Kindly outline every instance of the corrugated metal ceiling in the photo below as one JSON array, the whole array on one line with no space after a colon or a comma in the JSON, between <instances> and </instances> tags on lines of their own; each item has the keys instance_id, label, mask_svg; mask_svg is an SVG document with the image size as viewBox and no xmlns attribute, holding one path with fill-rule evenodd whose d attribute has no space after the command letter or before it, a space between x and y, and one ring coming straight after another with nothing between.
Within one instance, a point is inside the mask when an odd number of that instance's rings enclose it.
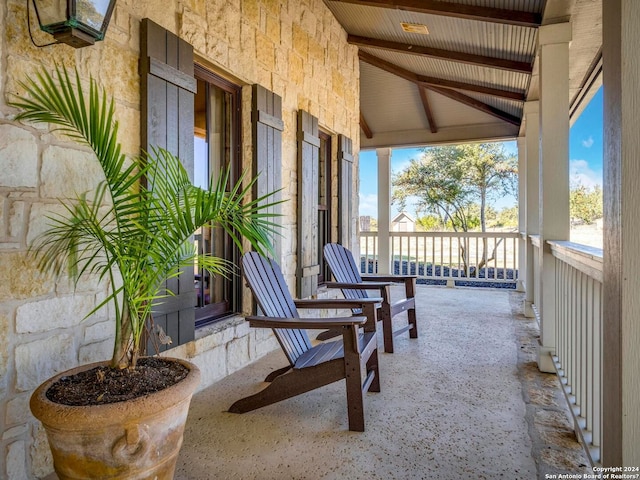
<instances>
[{"instance_id":1,"label":"corrugated metal ceiling","mask_svg":"<svg viewBox=\"0 0 640 480\"><path fill-rule=\"evenodd\" d=\"M361 143L362 148L402 144L405 137L408 142L427 144L485 138L517 137L525 99L537 86L534 67L536 57L538 25L543 22L544 8L557 14L588 12L579 17L583 21L593 15L593 4L602 0L524 0L388 1L324 0L328 7L349 35L350 42L359 46L361 53L361 114L373 134L371 139L362 134ZM573 77L584 77L592 58L596 38L592 38L585 49L584 58L573 57ZM404 32L400 26L401 22L427 25L429 35ZM514 18L523 17L540 19L527 26L510 21ZM426 108L431 111L437 132L430 131ZM431 5L454 10L443 14L434 14ZM426 88L427 106L423 102L419 89ZM488 16L497 15L492 18L467 18L470 10L472 15ZM509 10L504 20L494 21L504 13L494 9ZM510 98L505 92L520 94L518 99ZM424 83L425 77L430 81L436 79L439 84ZM428 12L410 10L429 8Z\"/></svg>"}]
</instances>

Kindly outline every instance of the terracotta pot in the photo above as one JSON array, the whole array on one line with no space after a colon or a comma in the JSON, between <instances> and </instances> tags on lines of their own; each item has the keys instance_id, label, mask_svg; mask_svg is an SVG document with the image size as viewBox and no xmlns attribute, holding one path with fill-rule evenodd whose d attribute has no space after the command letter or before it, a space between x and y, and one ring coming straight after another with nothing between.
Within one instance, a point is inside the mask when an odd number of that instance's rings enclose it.
<instances>
[{"instance_id":1,"label":"terracotta pot","mask_svg":"<svg viewBox=\"0 0 640 480\"><path fill-rule=\"evenodd\" d=\"M31 411L45 428L54 460L54 468L60 480L74 479L126 479L131 480L154 479L160 480L173 478L177 457L182 444L184 427L191 398L200 381L200 371L196 366L183 360L171 359L184 365L191 371L187 377L178 383L164 390L129 401L95 406L66 406L49 401L45 394L49 387L62 376L67 376L105 364L104 362L85 365L62 373L48 380L36 389L30 400Z\"/></svg>"}]
</instances>

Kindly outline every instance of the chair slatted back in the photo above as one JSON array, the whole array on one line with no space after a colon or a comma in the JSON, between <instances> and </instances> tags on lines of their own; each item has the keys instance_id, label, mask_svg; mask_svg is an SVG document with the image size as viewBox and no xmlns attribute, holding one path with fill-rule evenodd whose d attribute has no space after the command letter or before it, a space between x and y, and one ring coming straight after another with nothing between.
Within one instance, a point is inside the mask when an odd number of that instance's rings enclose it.
<instances>
[{"instance_id":1,"label":"chair slatted back","mask_svg":"<svg viewBox=\"0 0 640 480\"><path fill-rule=\"evenodd\" d=\"M299 315L278 264L271 260L263 257L256 252L248 252L243 255L242 260L243 274L264 316L277 318L299 318ZM311 343L305 330L297 329L272 329L292 366L293 366L298 357L311 348Z\"/></svg>"},{"instance_id":2,"label":"chair slatted back","mask_svg":"<svg viewBox=\"0 0 640 480\"><path fill-rule=\"evenodd\" d=\"M335 281L341 283L362 283L362 278L351 251L339 244L333 243L329 243L324 246L324 256L330 268ZM366 290L354 289L341 289L344 297L350 299L357 299L368 298L368 294Z\"/></svg>"}]
</instances>

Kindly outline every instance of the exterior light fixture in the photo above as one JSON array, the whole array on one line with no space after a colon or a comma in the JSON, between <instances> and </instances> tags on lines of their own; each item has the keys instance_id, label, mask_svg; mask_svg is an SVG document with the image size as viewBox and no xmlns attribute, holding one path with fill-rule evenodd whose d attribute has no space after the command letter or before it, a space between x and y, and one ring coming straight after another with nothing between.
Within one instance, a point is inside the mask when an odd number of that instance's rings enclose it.
<instances>
[{"instance_id":1,"label":"exterior light fixture","mask_svg":"<svg viewBox=\"0 0 640 480\"><path fill-rule=\"evenodd\" d=\"M400 24L403 31L410 33L414 33L426 35L430 33L429 32L427 26L422 24L409 23L401 22Z\"/></svg>"},{"instance_id":2,"label":"exterior light fixture","mask_svg":"<svg viewBox=\"0 0 640 480\"><path fill-rule=\"evenodd\" d=\"M97 41L103 40L115 5L116 0L33 0L36 13L41 30L51 34L58 43L65 43L76 48L92 45Z\"/></svg>"}]
</instances>

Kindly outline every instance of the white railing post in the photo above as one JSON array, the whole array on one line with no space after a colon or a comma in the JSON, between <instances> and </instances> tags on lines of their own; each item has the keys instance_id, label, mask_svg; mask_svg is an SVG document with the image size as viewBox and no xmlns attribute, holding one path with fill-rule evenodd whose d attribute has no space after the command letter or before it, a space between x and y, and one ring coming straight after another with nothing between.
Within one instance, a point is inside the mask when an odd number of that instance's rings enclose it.
<instances>
[{"instance_id":1,"label":"white railing post","mask_svg":"<svg viewBox=\"0 0 640 480\"><path fill-rule=\"evenodd\" d=\"M540 61L540 215L541 254L539 258L541 262L541 304L538 309L540 314L540 342L538 348L538 368L544 372L554 372L554 367L551 356L555 350L556 321L555 288L556 276L554 259L546 240L568 240L570 223L569 212L569 45L571 38L571 23L558 23L539 27Z\"/></svg>"},{"instance_id":2,"label":"white railing post","mask_svg":"<svg viewBox=\"0 0 640 480\"><path fill-rule=\"evenodd\" d=\"M378 165L378 273L385 274L393 273L391 270L391 261L392 263L390 240L390 216L391 194L391 155L392 153L390 148L381 148L376 150Z\"/></svg>"},{"instance_id":3,"label":"white railing post","mask_svg":"<svg viewBox=\"0 0 640 480\"><path fill-rule=\"evenodd\" d=\"M541 275L540 274L540 263L539 258L541 254L540 235L529 235L529 242L531 249L532 266L531 271L532 280L534 287L532 290L532 297L530 305L533 313L530 317L535 317L539 325L539 314L537 311L537 305L540 305L541 301L541 289L539 288Z\"/></svg>"},{"instance_id":4,"label":"white railing post","mask_svg":"<svg viewBox=\"0 0 640 480\"><path fill-rule=\"evenodd\" d=\"M519 200L518 213L518 229L520 233L518 249L519 254L518 263L519 267L518 272L518 281L515 289L520 292L525 292L525 287L527 264L526 258L527 250L526 246L527 240L526 234L527 192L527 174L526 137L518 137L517 143L518 149L518 196Z\"/></svg>"},{"instance_id":5,"label":"white railing post","mask_svg":"<svg viewBox=\"0 0 640 480\"><path fill-rule=\"evenodd\" d=\"M522 206L524 200L526 212L526 232L527 236L526 247L525 290L524 312L525 316L530 318L537 317L533 307L536 292L539 288L538 277L534 276L534 271L540 267L534 257L534 248L530 236L539 234L539 190L540 186L539 163L539 101L531 101L524 104L524 113L526 133L526 198L520 200Z\"/></svg>"}]
</instances>

